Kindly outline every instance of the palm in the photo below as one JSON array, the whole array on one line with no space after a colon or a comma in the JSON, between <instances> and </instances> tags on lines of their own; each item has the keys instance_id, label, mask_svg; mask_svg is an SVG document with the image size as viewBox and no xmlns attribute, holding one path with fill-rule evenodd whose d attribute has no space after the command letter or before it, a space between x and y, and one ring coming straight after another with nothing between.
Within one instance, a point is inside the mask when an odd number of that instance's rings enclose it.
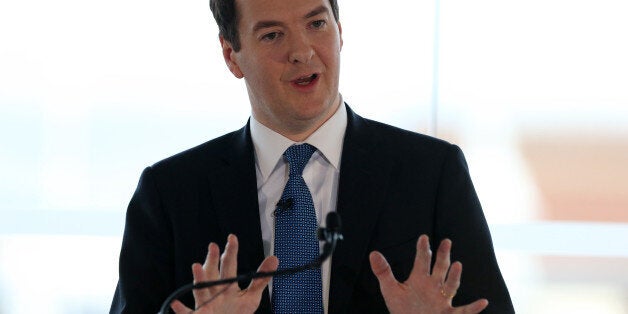
<instances>
[{"instance_id":1,"label":"palm","mask_svg":"<svg viewBox=\"0 0 628 314\"><path fill-rule=\"evenodd\" d=\"M370 256L371 268L378 279L382 293L389 311L394 314L405 313L431 313L473 314L481 312L488 304L488 300L482 299L461 307L453 307L451 301L459 286L462 269L462 263L456 262L451 266L450 259L451 241L445 239L439 247L434 269L430 271L431 253L427 236L422 235L417 244L417 251L413 269L409 277L405 282L401 283L396 280L385 258L378 252L372 252Z\"/></svg>"},{"instance_id":2,"label":"palm","mask_svg":"<svg viewBox=\"0 0 628 314\"><path fill-rule=\"evenodd\" d=\"M178 314L187 313L197 313L201 314L216 313L254 313L258 307L260 302L262 293L271 278L262 278L254 279L247 289L241 290L237 284L233 283L226 286L217 286L204 289L194 290L195 307L194 311L179 301L176 301L171 304L172 309ZM202 266L196 262L192 267L194 282L209 281L235 277L237 273L237 263L238 243L236 235L229 235L224 254L219 258L219 249L216 244L211 243L208 248L208 254L205 262ZM272 256L266 258L257 270L267 272L276 270L278 265L278 261L276 257Z\"/></svg>"}]
</instances>

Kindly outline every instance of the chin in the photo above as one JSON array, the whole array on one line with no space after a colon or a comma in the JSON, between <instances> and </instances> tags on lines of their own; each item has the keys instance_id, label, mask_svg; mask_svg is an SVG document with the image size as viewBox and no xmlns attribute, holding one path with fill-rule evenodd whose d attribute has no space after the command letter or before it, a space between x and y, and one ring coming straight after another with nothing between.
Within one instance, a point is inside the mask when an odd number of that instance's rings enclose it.
<instances>
[{"instance_id":1,"label":"chin","mask_svg":"<svg viewBox=\"0 0 628 314\"><path fill-rule=\"evenodd\" d=\"M326 102L323 103L319 102L316 103L306 104L300 105L297 111L297 116L302 120L316 120L328 114L329 109L330 111L331 105Z\"/></svg>"},{"instance_id":2,"label":"chin","mask_svg":"<svg viewBox=\"0 0 628 314\"><path fill-rule=\"evenodd\" d=\"M322 106L318 105L320 106L306 108L309 110L302 110L297 112L295 116L296 120L301 121L308 124L318 124L323 122L330 118L333 113L329 111L331 111L329 106Z\"/></svg>"}]
</instances>

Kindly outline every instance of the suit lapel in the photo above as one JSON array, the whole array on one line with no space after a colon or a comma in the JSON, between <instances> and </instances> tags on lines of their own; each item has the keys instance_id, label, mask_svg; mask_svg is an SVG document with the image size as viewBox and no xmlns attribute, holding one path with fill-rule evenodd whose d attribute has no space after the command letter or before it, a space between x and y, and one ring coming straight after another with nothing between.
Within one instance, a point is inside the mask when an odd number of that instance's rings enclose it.
<instances>
[{"instance_id":1,"label":"suit lapel","mask_svg":"<svg viewBox=\"0 0 628 314\"><path fill-rule=\"evenodd\" d=\"M232 138L224 149L221 166L211 174L210 182L212 182L211 189L213 200L225 238L230 233L237 235L239 240L238 267L238 274L255 272L265 257L264 255L260 221L255 164L254 149L251 137L249 122L245 127L233 134ZM270 297L267 289L265 289L257 313L271 313Z\"/></svg>"},{"instance_id":2,"label":"suit lapel","mask_svg":"<svg viewBox=\"0 0 628 314\"><path fill-rule=\"evenodd\" d=\"M342 228L344 240L340 242L333 256L332 265L330 291L330 313L346 313L352 295L358 274L364 271L365 262L368 257L368 245L381 208L384 204L382 186L387 186L389 161L385 161L377 151L379 136L370 129L368 121L357 115L347 105L348 121L343 147L339 184L337 210L342 220Z\"/></svg>"},{"instance_id":3,"label":"suit lapel","mask_svg":"<svg viewBox=\"0 0 628 314\"><path fill-rule=\"evenodd\" d=\"M226 142L221 159L221 164L210 173L210 191L225 240L228 233L232 233L238 236L239 243L238 266L238 273L255 271L264 258L258 202L254 155L254 151L248 124L244 128L231 134L231 138Z\"/></svg>"}]
</instances>

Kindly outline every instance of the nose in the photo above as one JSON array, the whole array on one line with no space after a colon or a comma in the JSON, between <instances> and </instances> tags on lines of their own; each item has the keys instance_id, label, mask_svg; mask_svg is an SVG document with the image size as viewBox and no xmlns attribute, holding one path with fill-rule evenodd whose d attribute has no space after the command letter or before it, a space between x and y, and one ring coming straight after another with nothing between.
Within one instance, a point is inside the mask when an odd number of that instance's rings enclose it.
<instances>
[{"instance_id":1,"label":"nose","mask_svg":"<svg viewBox=\"0 0 628 314\"><path fill-rule=\"evenodd\" d=\"M310 62L313 57L315 53L308 39L306 34L298 33L293 35L291 39L289 55L288 56L289 62L294 64L301 63L306 64Z\"/></svg>"}]
</instances>

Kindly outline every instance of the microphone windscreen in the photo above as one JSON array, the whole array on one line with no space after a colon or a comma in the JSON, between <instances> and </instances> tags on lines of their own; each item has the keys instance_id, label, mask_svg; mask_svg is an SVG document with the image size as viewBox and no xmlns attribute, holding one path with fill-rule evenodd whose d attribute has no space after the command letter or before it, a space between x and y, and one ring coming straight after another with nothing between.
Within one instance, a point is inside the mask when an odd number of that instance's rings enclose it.
<instances>
[{"instance_id":1,"label":"microphone windscreen","mask_svg":"<svg viewBox=\"0 0 628 314\"><path fill-rule=\"evenodd\" d=\"M326 227L328 230L339 231L341 228L341 223L340 216L335 212L329 212L326 217Z\"/></svg>"}]
</instances>

